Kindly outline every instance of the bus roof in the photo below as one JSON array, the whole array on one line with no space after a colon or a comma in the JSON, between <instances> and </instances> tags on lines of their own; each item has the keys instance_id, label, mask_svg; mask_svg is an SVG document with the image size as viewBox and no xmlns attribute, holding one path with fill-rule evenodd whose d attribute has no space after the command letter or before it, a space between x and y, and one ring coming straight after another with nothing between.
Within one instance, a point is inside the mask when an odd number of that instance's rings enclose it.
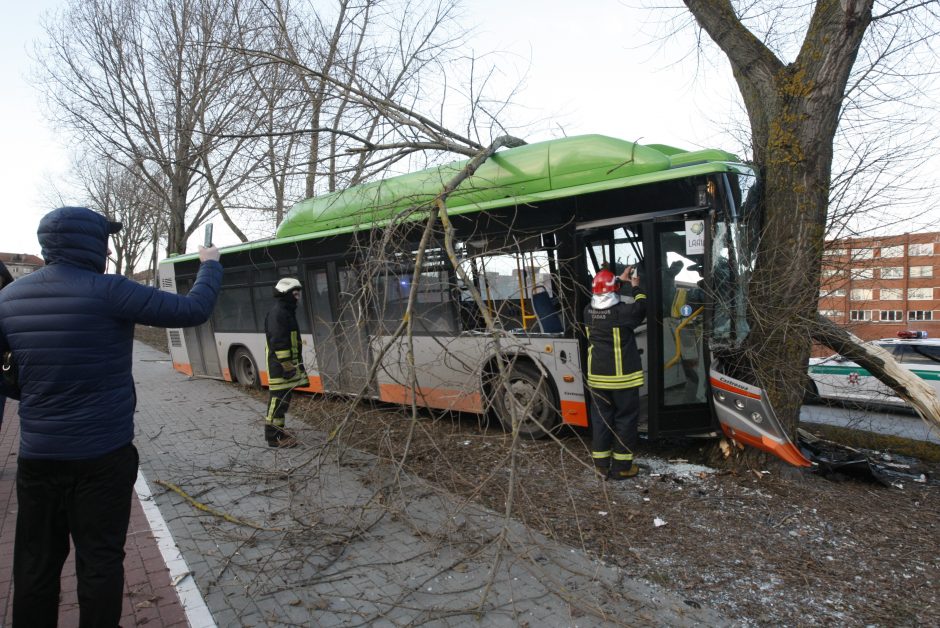
<instances>
[{"instance_id":1,"label":"bus roof","mask_svg":"<svg viewBox=\"0 0 940 628\"><path fill-rule=\"evenodd\" d=\"M577 195L717 172L748 172L733 154L715 149L690 151L659 144L644 145L600 135L584 135L536 143L497 152L447 198L448 212L456 215ZM225 248L229 252L351 232L387 223L404 211L427 206L442 190L444 185L466 165L468 159L370 183L302 201L293 206L277 230L275 238ZM186 255L173 258L174 262L195 257ZM417 212L411 219L424 217L427 212Z\"/></svg>"}]
</instances>

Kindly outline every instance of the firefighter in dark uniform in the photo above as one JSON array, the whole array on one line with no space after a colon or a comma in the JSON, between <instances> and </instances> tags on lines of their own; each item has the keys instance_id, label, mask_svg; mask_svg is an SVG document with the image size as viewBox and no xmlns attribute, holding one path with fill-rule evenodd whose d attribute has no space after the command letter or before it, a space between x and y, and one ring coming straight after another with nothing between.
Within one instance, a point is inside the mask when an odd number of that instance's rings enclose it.
<instances>
[{"instance_id":1,"label":"firefighter in dark uniform","mask_svg":"<svg viewBox=\"0 0 940 628\"><path fill-rule=\"evenodd\" d=\"M584 319L589 342L587 370L587 381L591 396L592 456L597 473L613 480L624 480L635 476L638 472L633 453L638 440L639 390L643 383L642 366L633 331L646 319L647 307L646 295L639 286L639 277L632 267L627 267L618 278L605 267L593 278L591 303L585 308ZM618 292L621 283L629 282L632 287L633 303L621 302Z\"/></svg>"},{"instance_id":2,"label":"firefighter in dark uniform","mask_svg":"<svg viewBox=\"0 0 940 628\"><path fill-rule=\"evenodd\" d=\"M296 438L285 430L285 419L293 389L298 386L305 386L309 383L302 356L302 347L296 313L297 305L301 297L301 283L295 278L283 278L275 285L274 292L276 302L265 317L266 355L270 396L265 423L265 439L270 447L293 447L298 444Z\"/></svg>"}]
</instances>

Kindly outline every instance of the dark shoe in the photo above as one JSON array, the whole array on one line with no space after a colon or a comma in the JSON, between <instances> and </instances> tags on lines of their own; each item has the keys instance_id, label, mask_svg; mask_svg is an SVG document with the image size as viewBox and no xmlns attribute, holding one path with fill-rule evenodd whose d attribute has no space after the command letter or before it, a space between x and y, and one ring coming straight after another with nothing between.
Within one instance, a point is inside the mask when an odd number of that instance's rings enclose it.
<instances>
[{"instance_id":1,"label":"dark shoe","mask_svg":"<svg viewBox=\"0 0 940 628\"><path fill-rule=\"evenodd\" d=\"M599 465L594 465L594 471L595 475L598 479L603 480L607 479L609 472L609 466Z\"/></svg>"},{"instance_id":2,"label":"dark shoe","mask_svg":"<svg viewBox=\"0 0 940 628\"><path fill-rule=\"evenodd\" d=\"M285 434L279 438L272 439L267 441L269 447L280 448L292 448L299 445L299 441L294 436Z\"/></svg>"},{"instance_id":3,"label":"dark shoe","mask_svg":"<svg viewBox=\"0 0 940 628\"><path fill-rule=\"evenodd\" d=\"M619 481L629 479L635 477L639 472L639 466L634 463L629 468L625 469L612 470L608 477L610 480Z\"/></svg>"},{"instance_id":4,"label":"dark shoe","mask_svg":"<svg viewBox=\"0 0 940 628\"><path fill-rule=\"evenodd\" d=\"M288 448L295 447L299 444L295 436L282 428L268 424L265 427L265 439L270 447L283 448Z\"/></svg>"}]
</instances>

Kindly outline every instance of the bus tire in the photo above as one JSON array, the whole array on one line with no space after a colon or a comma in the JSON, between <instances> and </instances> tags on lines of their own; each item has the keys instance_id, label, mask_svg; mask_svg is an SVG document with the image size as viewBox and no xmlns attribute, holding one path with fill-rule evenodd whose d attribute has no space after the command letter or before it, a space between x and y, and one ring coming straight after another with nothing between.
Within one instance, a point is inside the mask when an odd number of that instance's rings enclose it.
<instances>
[{"instance_id":1,"label":"bus tire","mask_svg":"<svg viewBox=\"0 0 940 628\"><path fill-rule=\"evenodd\" d=\"M538 368L527 363L516 363L509 368L509 388L518 404L517 408L526 414L521 419L519 431L521 437L532 439L545 438L559 426L561 421L555 396L548 380L543 378ZM512 399L508 390L495 380L492 389L492 400L498 419L505 430L512 432L512 412L511 407Z\"/></svg>"},{"instance_id":2,"label":"bus tire","mask_svg":"<svg viewBox=\"0 0 940 628\"><path fill-rule=\"evenodd\" d=\"M244 347L239 347L234 353L232 359L232 371L235 381L239 384L246 387L258 390L262 388L261 384L260 373L258 369L257 364L250 352Z\"/></svg>"}]
</instances>

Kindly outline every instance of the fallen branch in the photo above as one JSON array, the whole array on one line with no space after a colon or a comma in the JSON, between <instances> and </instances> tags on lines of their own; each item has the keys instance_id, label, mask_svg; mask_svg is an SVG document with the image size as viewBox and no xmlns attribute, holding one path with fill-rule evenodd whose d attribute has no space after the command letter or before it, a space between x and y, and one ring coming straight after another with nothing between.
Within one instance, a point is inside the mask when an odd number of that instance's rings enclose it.
<instances>
[{"instance_id":1,"label":"fallen branch","mask_svg":"<svg viewBox=\"0 0 940 628\"><path fill-rule=\"evenodd\" d=\"M924 383L919 377L899 365L888 352L873 344L867 344L851 333L821 315L817 315L812 335L814 340L832 349L844 357L854 362L897 393L899 397L910 403L921 418L935 430L940 430L940 400L933 388Z\"/></svg>"},{"instance_id":2,"label":"fallen branch","mask_svg":"<svg viewBox=\"0 0 940 628\"><path fill-rule=\"evenodd\" d=\"M178 486L172 483L156 479L155 483L180 495L187 501L197 509L223 519L229 522L259 530L266 531L278 532L285 531L281 528L272 528L264 527L249 521L243 520L223 512L214 509L193 498Z\"/></svg>"}]
</instances>

